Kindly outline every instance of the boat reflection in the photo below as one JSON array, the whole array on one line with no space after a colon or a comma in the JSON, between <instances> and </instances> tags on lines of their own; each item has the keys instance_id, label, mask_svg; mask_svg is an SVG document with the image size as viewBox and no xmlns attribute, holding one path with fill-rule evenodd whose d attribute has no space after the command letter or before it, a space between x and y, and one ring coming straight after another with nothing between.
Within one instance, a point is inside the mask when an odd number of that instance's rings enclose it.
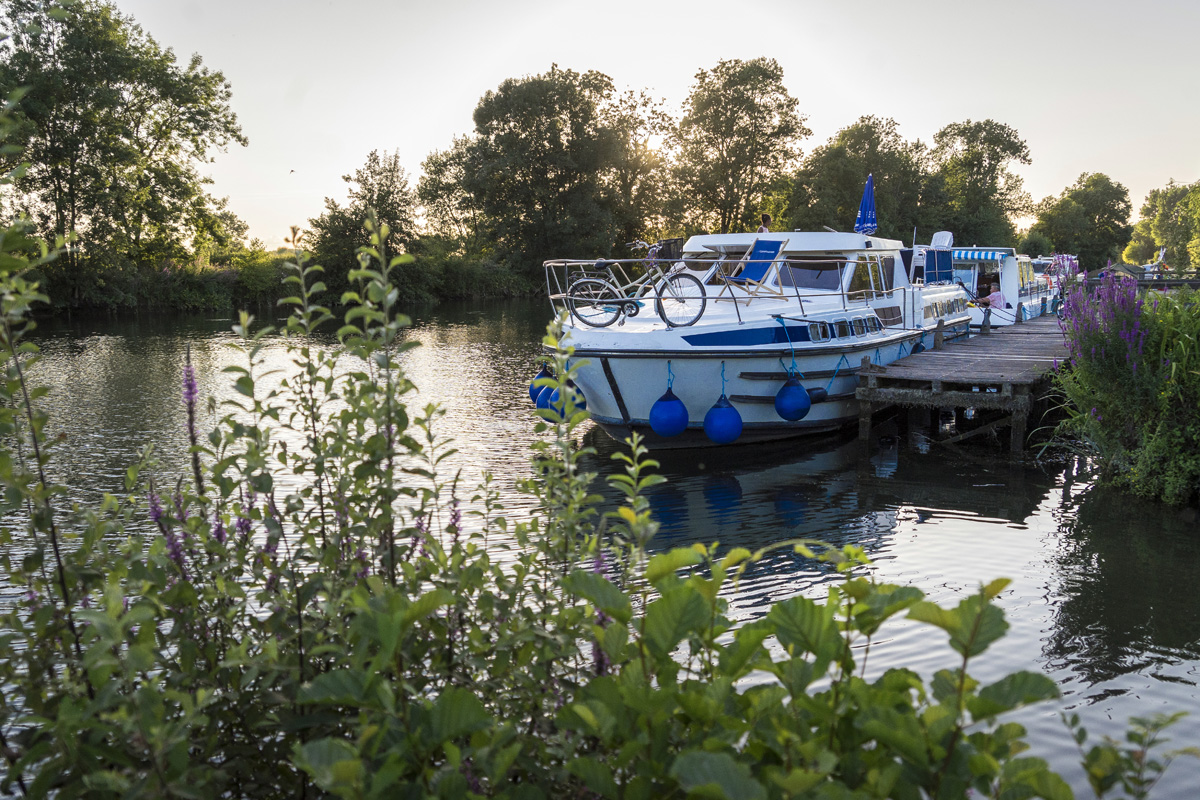
<instances>
[{"instance_id":1,"label":"boat reflection","mask_svg":"<svg viewBox=\"0 0 1200 800\"><path fill-rule=\"evenodd\" d=\"M944 451L924 453L906 446L896 422L880 427L871 442L864 447L851 435L704 451L655 452L667 482L646 492L653 516L661 526L651 546L655 550L719 541L722 549L737 547L770 552L745 575L736 603L754 615L773 600L812 590L834 578L836 573L827 566L795 553L789 542L801 539L822 541L835 546L856 545L875 561L895 558L907 542L895 542L899 531L913 532L915 525L943 520L978 520L988 526L1023 525L1053 489L1053 477L1002 459L949 457ZM606 444L604 437L589 436L586 443L595 447L602 462L619 446ZM621 498L606 487L606 498L615 506Z\"/></svg>"}]
</instances>

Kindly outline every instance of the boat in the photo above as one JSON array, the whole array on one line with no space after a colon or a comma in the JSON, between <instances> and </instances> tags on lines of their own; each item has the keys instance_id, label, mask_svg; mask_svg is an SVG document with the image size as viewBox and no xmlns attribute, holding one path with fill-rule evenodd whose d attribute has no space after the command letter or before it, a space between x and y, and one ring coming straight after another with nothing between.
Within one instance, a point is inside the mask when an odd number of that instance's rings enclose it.
<instances>
[{"instance_id":1,"label":"boat","mask_svg":"<svg viewBox=\"0 0 1200 800\"><path fill-rule=\"evenodd\" d=\"M698 234L650 263L634 261L553 260L545 262L548 292L553 309L566 317L561 343L574 349L575 382L594 421L619 441L637 430L651 448L675 448L762 441L833 431L857 420L856 384L863 365L885 365L932 344L936 328L948 339L969 334L968 293L947 274L934 281L926 274L913 281L913 258L897 240L857 233L798 232ZM663 270L644 295L634 298L619 290L614 270L634 270L640 266ZM692 295L672 300L670 291L686 284ZM672 303L691 310L677 316L667 312Z\"/></svg>"},{"instance_id":2,"label":"boat","mask_svg":"<svg viewBox=\"0 0 1200 800\"><path fill-rule=\"evenodd\" d=\"M952 249L954 281L960 284L978 301L991 293L990 284L998 284L1005 303L1005 308L990 308L985 304L973 303L969 308L972 328L981 328L986 320L993 327L1010 325L1056 311L1057 307L1056 299L1060 293L1061 278L1047 271L1039 272L1030 256L1016 253L1013 248L991 248L974 247Z\"/></svg>"}]
</instances>

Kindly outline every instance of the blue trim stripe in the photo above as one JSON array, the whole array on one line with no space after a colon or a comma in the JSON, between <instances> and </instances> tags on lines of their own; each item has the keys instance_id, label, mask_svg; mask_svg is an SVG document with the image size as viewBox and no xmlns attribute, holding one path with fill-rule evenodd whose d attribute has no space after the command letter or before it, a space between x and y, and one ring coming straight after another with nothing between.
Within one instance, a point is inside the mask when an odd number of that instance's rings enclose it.
<instances>
[{"instance_id":1,"label":"blue trim stripe","mask_svg":"<svg viewBox=\"0 0 1200 800\"><path fill-rule=\"evenodd\" d=\"M686 335L681 338L690 345L701 347L713 347L730 346L747 347L777 344L785 344L810 341L808 325L796 326L785 326L781 325L767 328L743 328L743 329Z\"/></svg>"}]
</instances>

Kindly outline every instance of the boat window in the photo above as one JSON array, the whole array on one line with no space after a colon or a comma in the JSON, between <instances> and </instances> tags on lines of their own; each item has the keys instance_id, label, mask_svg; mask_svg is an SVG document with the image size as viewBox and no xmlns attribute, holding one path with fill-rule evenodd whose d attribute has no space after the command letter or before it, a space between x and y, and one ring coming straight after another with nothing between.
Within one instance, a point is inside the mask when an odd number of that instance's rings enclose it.
<instances>
[{"instance_id":1,"label":"boat window","mask_svg":"<svg viewBox=\"0 0 1200 800\"><path fill-rule=\"evenodd\" d=\"M852 263L847 265L847 269L853 271L847 292L862 292L872 290L869 274L869 265L865 263Z\"/></svg>"},{"instance_id":2,"label":"boat window","mask_svg":"<svg viewBox=\"0 0 1200 800\"><path fill-rule=\"evenodd\" d=\"M895 256L882 257L880 262L882 280L881 285L882 289L889 291L894 288Z\"/></svg>"},{"instance_id":3,"label":"boat window","mask_svg":"<svg viewBox=\"0 0 1200 800\"><path fill-rule=\"evenodd\" d=\"M835 321L836 332L837 338L845 338L851 336L851 331L849 323L844 319Z\"/></svg>"},{"instance_id":4,"label":"boat window","mask_svg":"<svg viewBox=\"0 0 1200 800\"><path fill-rule=\"evenodd\" d=\"M829 341L830 337L829 325L823 323L809 323L809 333L810 341L815 342Z\"/></svg>"},{"instance_id":5,"label":"boat window","mask_svg":"<svg viewBox=\"0 0 1200 800\"><path fill-rule=\"evenodd\" d=\"M882 328L880 321L877 317L870 317L865 319L867 330L872 333L879 332Z\"/></svg>"},{"instance_id":6,"label":"boat window","mask_svg":"<svg viewBox=\"0 0 1200 800\"><path fill-rule=\"evenodd\" d=\"M684 265L690 270L705 272L709 270L715 263L719 255L716 253L706 253L702 254L688 254L683 259Z\"/></svg>"},{"instance_id":7,"label":"boat window","mask_svg":"<svg viewBox=\"0 0 1200 800\"><path fill-rule=\"evenodd\" d=\"M830 291L837 291L840 287L840 272L838 262L814 262L810 264L805 263L789 262L787 266L781 267L779 271L779 281L781 286Z\"/></svg>"},{"instance_id":8,"label":"boat window","mask_svg":"<svg viewBox=\"0 0 1200 800\"><path fill-rule=\"evenodd\" d=\"M893 326L902 324L903 320L903 316L899 306L886 306L876 308L875 310L879 318L884 326Z\"/></svg>"},{"instance_id":9,"label":"boat window","mask_svg":"<svg viewBox=\"0 0 1200 800\"><path fill-rule=\"evenodd\" d=\"M857 336L863 336L866 332L866 326L863 318L854 318L852 322L854 334Z\"/></svg>"}]
</instances>

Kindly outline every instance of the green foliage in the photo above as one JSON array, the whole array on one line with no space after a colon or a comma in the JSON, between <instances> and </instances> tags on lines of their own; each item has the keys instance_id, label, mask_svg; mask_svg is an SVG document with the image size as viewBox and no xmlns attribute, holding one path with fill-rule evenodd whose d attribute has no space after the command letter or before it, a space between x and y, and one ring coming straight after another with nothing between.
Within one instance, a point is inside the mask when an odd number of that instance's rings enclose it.
<instances>
[{"instance_id":1,"label":"green foliage","mask_svg":"<svg viewBox=\"0 0 1200 800\"><path fill-rule=\"evenodd\" d=\"M1009 246L1015 242L1014 218L1031 210L1030 198L1023 188L1021 179L1010 170L1010 163L1029 164L1031 160L1028 148L1015 129L994 120L968 121L946 125L934 137L933 157L936 167L926 192L926 200L941 210L941 226L953 232L958 242Z\"/></svg>"},{"instance_id":2,"label":"green foliage","mask_svg":"<svg viewBox=\"0 0 1200 800\"><path fill-rule=\"evenodd\" d=\"M1026 254L1032 257L1047 256L1055 252L1055 247L1050 238L1040 231L1032 230L1025 233L1019 240L1016 248L1018 253Z\"/></svg>"},{"instance_id":3,"label":"green foliage","mask_svg":"<svg viewBox=\"0 0 1200 800\"><path fill-rule=\"evenodd\" d=\"M350 287L352 282L349 276L358 268L358 251L369 244L363 230L363 223L370 213L389 229L389 240L386 244L390 252L404 252L415 237L415 214L416 196L409 184L407 174L400 164L398 151L381 155L373 149L361 168L341 178L352 187L348 204L344 207L330 197L325 199L326 211L317 218L309 220L308 244L316 257L326 268L325 281L330 291L339 295ZM395 278L405 299L410 302L428 298L426 283L415 266L397 270Z\"/></svg>"},{"instance_id":4,"label":"green foliage","mask_svg":"<svg viewBox=\"0 0 1200 800\"><path fill-rule=\"evenodd\" d=\"M1109 259L1119 260L1130 238L1132 229L1129 222L1131 208L1127 188L1101 173L1085 173L1057 198L1046 198L1037 207L1037 220L1031 229L1031 234L1041 234L1052 242L1054 252L1077 254L1085 268L1094 269L1105 265Z\"/></svg>"},{"instance_id":5,"label":"green foliage","mask_svg":"<svg viewBox=\"0 0 1200 800\"><path fill-rule=\"evenodd\" d=\"M907 142L900 135L895 120L867 116L835 134L825 145L815 148L795 177L790 229L819 231L824 225L839 230L849 229L856 217L867 175L874 174L879 235L909 241L915 227L930 234L939 223L921 198L929 166L927 148L919 142Z\"/></svg>"},{"instance_id":6,"label":"green foliage","mask_svg":"<svg viewBox=\"0 0 1200 800\"><path fill-rule=\"evenodd\" d=\"M230 106L230 88L222 74L205 68L197 55L180 65L170 49L164 49L112 5L102 0L84 0L62 5L22 0L5 2L0 24L11 41L0 57L0 89L6 97L18 86L29 89L20 110L18 139L30 164L15 183L18 209L28 214L40 235L51 240L73 233L87 238L87 251L67 250L48 273L63 294L71 293L92 276L77 270L84 261L94 261L93 272L120 260L149 264L185 260L189 239L209 226L221 209L202 191L206 181L195 168L214 151L245 140Z\"/></svg>"},{"instance_id":7,"label":"green foliage","mask_svg":"<svg viewBox=\"0 0 1200 800\"><path fill-rule=\"evenodd\" d=\"M1072 408L1063 424L1063 431L1099 457L1103 478L1143 496L1173 504L1193 503L1200 499L1200 321L1197 292L1185 288L1170 294L1139 294L1133 283L1108 277L1096 292L1076 288L1064 301L1064 327L1071 355L1070 368L1059 372L1057 380Z\"/></svg>"},{"instance_id":8,"label":"green foliage","mask_svg":"<svg viewBox=\"0 0 1200 800\"><path fill-rule=\"evenodd\" d=\"M615 132L603 124L601 106L612 94L611 79L593 70L582 74L552 66L547 73L518 80L511 78L483 96L474 112L475 136L465 147L465 168L462 174L463 187L485 218L489 237L499 260L539 277L542 261L568 253L593 254L610 252L616 230L611 209L604 195L602 177L618 144Z\"/></svg>"},{"instance_id":9,"label":"green foliage","mask_svg":"<svg viewBox=\"0 0 1200 800\"><path fill-rule=\"evenodd\" d=\"M1125 261L1136 264L1148 263L1155 259L1160 247L1166 247L1164 262L1177 270L1193 269L1200 264L1200 183L1180 184L1170 181L1166 187L1151 190L1141 207L1139 220L1133 229L1132 238L1123 255Z\"/></svg>"},{"instance_id":10,"label":"green foliage","mask_svg":"<svg viewBox=\"0 0 1200 800\"><path fill-rule=\"evenodd\" d=\"M798 113L796 100L784 88L782 69L774 59L758 58L747 61L736 59L719 61L711 70L699 70L673 139L677 150L675 169L677 183L695 217L693 224L715 228L721 232L755 229L757 213L768 191L796 160L798 141L811 133Z\"/></svg>"},{"instance_id":11,"label":"green foliage","mask_svg":"<svg viewBox=\"0 0 1200 800\"><path fill-rule=\"evenodd\" d=\"M1162 735L1165 729L1182 717L1180 713L1170 715L1156 714L1147 718L1133 718L1124 743L1105 737L1101 743L1085 749L1088 736L1087 731L1081 727L1078 715L1064 716L1064 721L1070 729L1082 756L1082 761L1090 786L1100 799L1118 786L1132 800L1145 800L1154 786L1161 778L1172 760L1180 756L1200 757L1200 748L1188 747L1170 751L1161 755L1153 752L1167 741Z\"/></svg>"}]
</instances>

